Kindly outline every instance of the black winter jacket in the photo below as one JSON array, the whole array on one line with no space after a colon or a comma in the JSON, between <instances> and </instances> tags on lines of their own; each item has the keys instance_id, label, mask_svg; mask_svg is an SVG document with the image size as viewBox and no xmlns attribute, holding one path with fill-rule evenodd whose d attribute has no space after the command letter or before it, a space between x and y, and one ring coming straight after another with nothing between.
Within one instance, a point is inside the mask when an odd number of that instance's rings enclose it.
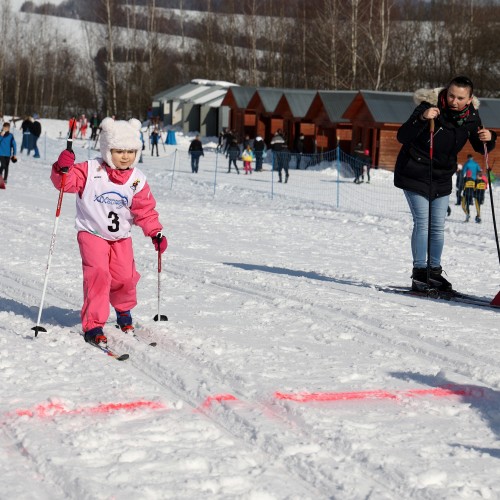
<instances>
[{"instance_id":1,"label":"black winter jacket","mask_svg":"<svg viewBox=\"0 0 500 500\"><path fill-rule=\"evenodd\" d=\"M452 178L457 166L457 156L468 140L475 151L480 154L484 154L484 146L478 135L478 130L481 125L479 114L473 103L469 105L470 112L464 123L460 126L446 119L446 115L443 111L435 121L432 167L432 186L430 186L430 120L420 120L421 114L430 107L437 105L424 101L417 106L407 122L400 127L397 133L397 139L402 145L396 163L394 181L395 186L402 189L418 193L426 197L431 193L431 199L449 195L452 190ZM495 148L496 133L492 131L492 139L487 144L488 152Z\"/></svg>"}]
</instances>

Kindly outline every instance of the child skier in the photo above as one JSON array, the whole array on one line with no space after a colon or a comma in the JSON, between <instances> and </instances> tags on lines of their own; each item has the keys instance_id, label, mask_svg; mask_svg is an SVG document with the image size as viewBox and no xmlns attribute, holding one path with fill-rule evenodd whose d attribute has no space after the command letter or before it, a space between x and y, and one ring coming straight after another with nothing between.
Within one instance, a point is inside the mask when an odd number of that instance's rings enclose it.
<instances>
[{"instance_id":1,"label":"child skier","mask_svg":"<svg viewBox=\"0 0 500 500\"><path fill-rule=\"evenodd\" d=\"M64 150L52 167L51 180L58 190L65 174L64 192L76 193L76 220L77 238L82 259L84 300L81 312L81 318L85 341L94 344L107 343L103 328L109 316L109 303L115 308L118 324L123 331L133 330L131 310L137 303L136 286L140 276L135 267L131 235L131 224L139 225L146 236L151 237L156 250L162 253L167 249L167 239L161 234L162 228L155 207L156 203L144 174L136 167L142 146L139 133L141 124L138 120L116 121L106 117L101 124L100 147L102 157L76 164L74 152Z\"/></svg>"}]
</instances>

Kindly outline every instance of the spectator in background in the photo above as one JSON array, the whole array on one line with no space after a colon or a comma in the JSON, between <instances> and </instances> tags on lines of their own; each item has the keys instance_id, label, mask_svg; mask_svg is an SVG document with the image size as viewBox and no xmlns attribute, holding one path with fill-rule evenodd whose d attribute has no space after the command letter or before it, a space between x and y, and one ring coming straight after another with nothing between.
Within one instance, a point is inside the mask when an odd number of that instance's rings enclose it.
<instances>
[{"instance_id":1,"label":"spectator in background","mask_svg":"<svg viewBox=\"0 0 500 500\"><path fill-rule=\"evenodd\" d=\"M7 122L5 122L0 133L0 176L2 176L5 183L7 182L9 169L9 165L11 160L15 163L17 161L16 156L16 142L13 135L10 131L10 124Z\"/></svg>"},{"instance_id":2,"label":"spectator in background","mask_svg":"<svg viewBox=\"0 0 500 500\"><path fill-rule=\"evenodd\" d=\"M224 153L227 157L227 152L229 148L232 144L234 137L230 130L226 128L224 134Z\"/></svg>"},{"instance_id":3,"label":"spectator in background","mask_svg":"<svg viewBox=\"0 0 500 500\"><path fill-rule=\"evenodd\" d=\"M367 183L370 183L371 178L370 177L370 173L372 165L372 163L369 149L365 149L364 152L363 157L364 163L362 173L362 183L364 180L364 173L366 167L367 180Z\"/></svg>"},{"instance_id":4,"label":"spectator in background","mask_svg":"<svg viewBox=\"0 0 500 500\"><path fill-rule=\"evenodd\" d=\"M151 147L151 156L154 156L154 150L156 146L156 155L159 156L158 147L160 136L158 128L155 126L153 130L150 135Z\"/></svg>"},{"instance_id":5,"label":"spectator in background","mask_svg":"<svg viewBox=\"0 0 500 500\"><path fill-rule=\"evenodd\" d=\"M364 151L365 151L361 142L358 143L354 151L354 164L353 168L355 177L353 183L360 184L365 179L362 179L363 175L364 163Z\"/></svg>"},{"instance_id":6,"label":"spectator in background","mask_svg":"<svg viewBox=\"0 0 500 500\"><path fill-rule=\"evenodd\" d=\"M227 150L226 155L229 159L228 168L228 173L232 172L231 171L231 163L232 165L233 163L237 173L238 175L240 173L237 165L237 160L239 159L240 155L240 149L236 139L233 139L232 142Z\"/></svg>"},{"instance_id":7,"label":"spectator in background","mask_svg":"<svg viewBox=\"0 0 500 500\"><path fill-rule=\"evenodd\" d=\"M301 133L297 139L295 143L295 154L294 154L296 161L296 169L300 170L300 167L302 158L304 151L304 141L305 139L304 134Z\"/></svg>"},{"instance_id":8,"label":"spectator in background","mask_svg":"<svg viewBox=\"0 0 500 500\"><path fill-rule=\"evenodd\" d=\"M68 137L70 137L73 139L76 137L78 124L75 116L73 115L70 119L68 123L69 128L68 133Z\"/></svg>"},{"instance_id":9,"label":"spectator in background","mask_svg":"<svg viewBox=\"0 0 500 500\"><path fill-rule=\"evenodd\" d=\"M21 122L22 139L20 151L21 153L25 148L27 151L28 156L32 149L32 139L31 135L32 125L32 119L30 116L26 116L22 123Z\"/></svg>"},{"instance_id":10,"label":"spectator in background","mask_svg":"<svg viewBox=\"0 0 500 500\"><path fill-rule=\"evenodd\" d=\"M254 144L255 166L255 172L261 172L263 164L263 159L266 153L266 146L264 140L260 135L255 138Z\"/></svg>"},{"instance_id":11,"label":"spectator in background","mask_svg":"<svg viewBox=\"0 0 500 500\"><path fill-rule=\"evenodd\" d=\"M79 120L79 129L81 138L85 140L86 136L88 125L88 121L85 115L86 114L82 114Z\"/></svg>"},{"instance_id":12,"label":"spectator in background","mask_svg":"<svg viewBox=\"0 0 500 500\"><path fill-rule=\"evenodd\" d=\"M40 155L37 143L38 140L41 135L42 129L40 122L36 119L35 119L32 124L31 131L33 136L33 140L34 158L40 158Z\"/></svg>"},{"instance_id":13,"label":"spectator in background","mask_svg":"<svg viewBox=\"0 0 500 500\"><path fill-rule=\"evenodd\" d=\"M90 119L91 135L91 140L96 140L97 138L97 132L99 128L100 121L99 118L95 112Z\"/></svg>"},{"instance_id":14,"label":"spectator in background","mask_svg":"<svg viewBox=\"0 0 500 500\"><path fill-rule=\"evenodd\" d=\"M463 165L459 163L457 164L456 177L456 204L454 205L461 205L462 192L463 188Z\"/></svg>"},{"instance_id":15,"label":"spectator in background","mask_svg":"<svg viewBox=\"0 0 500 500\"><path fill-rule=\"evenodd\" d=\"M282 170L285 169L285 183L289 182L288 181L289 175L288 164L289 156L286 152L286 145L282 130L280 129L275 132L270 144L273 152L273 161L274 169L278 170L279 179L278 182L282 183Z\"/></svg>"},{"instance_id":16,"label":"spectator in background","mask_svg":"<svg viewBox=\"0 0 500 500\"><path fill-rule=\"evenodd\" d=\"M217 153L221 153L223 149L224 139L224 133L225 132L221 131L218 136L218 143L217 150L216 148Z\"/></svg>"},{"instance_id":17,"label":"spectator in background","mask_svg":"<svg viewBox=\"0 0 500 500\"><path fill-rule=\"evenodd\" d=\"M191 156L191 163L192 173L198 173L199 163L200 156L204 156L203 146L199 135L196 135L195 139L191 142L189 147L188 152Z\"/></svg>"}]
</instances>

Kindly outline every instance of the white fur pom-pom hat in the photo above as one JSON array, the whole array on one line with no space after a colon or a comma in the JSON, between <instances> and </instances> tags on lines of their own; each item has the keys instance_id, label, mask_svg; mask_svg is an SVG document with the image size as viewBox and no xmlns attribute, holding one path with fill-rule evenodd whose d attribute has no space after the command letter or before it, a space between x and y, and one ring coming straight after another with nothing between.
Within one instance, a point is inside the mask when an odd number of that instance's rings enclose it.
<instances>
[{"instance_id":1,"label":"white fur pom-pom hat","mask_svg":"<svg viewBox=\"0 0 500 500\"><path fill-rule=\"evenodd\" d=\"M114 169L117 168L112 164L111 149L132 150L136 150L136 156L131 168L135 167L139 160L142 147L142 142L140 136L141 121L133 118L127 121L121 120L117 120L107 117L101 122L100 143L100 149L102 157L109 166Z\"/></svg>"}]
</instances>

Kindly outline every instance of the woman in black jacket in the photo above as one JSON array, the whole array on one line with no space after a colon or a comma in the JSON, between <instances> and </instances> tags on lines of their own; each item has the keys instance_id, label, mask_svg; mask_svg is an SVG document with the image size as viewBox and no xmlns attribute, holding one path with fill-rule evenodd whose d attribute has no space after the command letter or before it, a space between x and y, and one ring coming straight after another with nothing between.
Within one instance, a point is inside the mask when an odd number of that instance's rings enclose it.
<instances>
[{"instance_id":1,"label":"woman in black jacket","mask_svg":"<svg viewBox=\"0 0 500 500\"><path fill-rule=\"evenodd\" d=\"M483 128L478 112L479 102L473 95L473 83L466 77L460 76L453 79L445 88L416 91L414 98L419 104L415 109L407 122L398 129L397 138L402 146L396 162L394 181L395 186L404 190L413 218L413 229L411 244L413 258L412 289L421 290L430 287L445 291L453 289L451 283L442 276L441 257L444 244L444 226L452 185L452 179L457 167L457 156L468 140L477 153L484 154L484 144L490 152L495 146L496 136L495 132ZM435 122L432 161L430 157L430 120ZM429 195L431 202L431 226L428 232L429 204ZM427 284L427 258L430 265L430 282ZM428 237L430 241L430 251L427 257L427 249Z\"/></svg>"}]
</instances>

